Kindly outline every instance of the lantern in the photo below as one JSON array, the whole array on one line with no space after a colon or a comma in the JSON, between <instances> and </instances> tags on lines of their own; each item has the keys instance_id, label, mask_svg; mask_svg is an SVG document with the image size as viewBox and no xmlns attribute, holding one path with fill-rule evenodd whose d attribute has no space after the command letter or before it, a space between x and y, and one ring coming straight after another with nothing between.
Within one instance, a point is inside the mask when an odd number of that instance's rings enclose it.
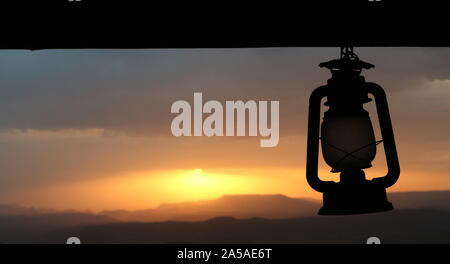
<instances>
[{"instance_id":1,"label":"lantern","mask_svg":"<svg viewBox=\"0 0 450 264\"><path fill-rule=\"evenodd\" d=\"M395 184L399 177L400 169L386 96L384 91L378 84L367 82L361 74L362 70L374 67L372 64L361 61L353 52L353 47L341 48L341 58L322 63L318 66L327 68L331 71L332 76L325 85L314 90L310 97L309 106L306 176L309 185L315 190L323 193L323 206L318 213L322 215L340 215L378 212L392 210L393 206L387 199L386 188ZM370 168L376 154L376 144L383 143L386 157L388 172L385 176L366 180L364 170ZM321 146L324 161L331 167L331 172L340 173L340 182L321 180L318 175L318 169L319 141ZM371 102L368 94L372 94L375 100L382 138L382 140L376 140L369 113L364 108L364 104ZM324 112L322 125L320 124L322 99L326 97L324 105L330 107Z\"/></svg>"}]
</instances>

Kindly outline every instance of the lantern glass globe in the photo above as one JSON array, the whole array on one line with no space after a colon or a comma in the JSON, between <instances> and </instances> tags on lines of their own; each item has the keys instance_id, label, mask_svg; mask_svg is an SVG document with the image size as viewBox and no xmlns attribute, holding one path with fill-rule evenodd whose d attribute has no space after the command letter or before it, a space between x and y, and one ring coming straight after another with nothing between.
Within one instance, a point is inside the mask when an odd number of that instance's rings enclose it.
<instances>
[{"instance_id":1,"label":"lantern glass globe","mask_svg":"<svg viewBox=\"0 0 450 264\"><path fill-rule=\"evenodd\" d=\"M321 140L322 152L325 162L332 168L332 172L340 172L348 170L363 169L371 167L371 163L374 159L376 154L376 145L373 127L369 116L358 116L352 117L338 116L336 117L329 117L325 118L321 126Z\"/></svg>"}]
</instances>

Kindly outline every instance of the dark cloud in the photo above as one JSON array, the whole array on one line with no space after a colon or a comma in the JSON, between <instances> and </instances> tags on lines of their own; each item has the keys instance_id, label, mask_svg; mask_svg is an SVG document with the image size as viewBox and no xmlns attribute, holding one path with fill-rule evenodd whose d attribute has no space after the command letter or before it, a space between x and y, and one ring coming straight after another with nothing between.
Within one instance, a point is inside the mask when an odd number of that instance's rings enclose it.
<instances>
[{"instance_id":1,"label":"dark cloud","mask_svg":"<svg viewBox=\"0 0 450 264\"><path fill-rule=\"evenodd\" d=\"M193 91L202 91L206 99L230 100L234 99L281 100L282 122L286 130L298 133L301 127L297 122L292 122L291 117L305 114L305 107L309 93L317 86L324 84L330 73L317 67L318 63L338 56L338 48L274 48L270 49L198 49L176 50L76 50L22 51L1 51L0 56L0 129L38 129L43 130L100 128L132 134L167 135L171 118L170 105L178 99L192 100ZM450 73L450 49L436 48L356 48L360 57L375 64L376 68L365 73L367 80L379 82L390 91L416 88L423 80L448 78Z\"/></svg>"},{"instance_id":2,"label":"dark cloud","mask_svg":"<svg viewBox=\"0 0 450 264\"><path fill-rule=\"evenodd\" d=\"M367 80L378 82L388 91L412 90L423 87L424 82L437 79L450 79L450 48L400 48L357 48L360 58L375 64L375 68L368 71L365 74Z\"/></svg>"},{"instance_id":3,"label":"dark cloud","mask_svg":"<svg viewBox=\"0 0 450 264\"><path fill-rule=\"evenodd\" d=\"M282 111L287 113L299 109L298 104L307 99L307 92L321 83L328 73L316 67L319 62L334 55L335 50L297 49L262 49L212 50L158 50L112 51L85 50L79 51L9 51L0 53L0 129L29 129L52 130L70 128L76 129L97 128L121 131L131 134L167 134L171 118L170 105L178 99L192 100L193 93L197 91L203 92L205 100L211 99L226 100L248 99L261 100L282 100Z\"/></svg>"}]
</instances>

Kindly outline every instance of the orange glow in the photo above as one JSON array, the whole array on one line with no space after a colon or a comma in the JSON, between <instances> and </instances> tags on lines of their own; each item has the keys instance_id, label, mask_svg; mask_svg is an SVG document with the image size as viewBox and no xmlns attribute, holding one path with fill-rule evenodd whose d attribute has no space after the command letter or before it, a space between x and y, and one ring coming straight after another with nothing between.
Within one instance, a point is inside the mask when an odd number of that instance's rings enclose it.
<instances>
[{"instance_id":1,"label":"orange glow","mask_svg":"<svg viewBox=\"0 0 450 264\"><path fill-rule=\"evenodd\" d=\"M199 169L193 169L195 170L182 171L178 171L172 176L167 176L164 186L164 189L173 194L184 199L201 199L217 197L217 195L242 193L251 190L252 179L249 179L243 176L241 172L237 174L229 174L212 171Z\"/></svg>"},{"instance_id":2,"label":"orange glow","mask_svg":"<svg viewBox=\"0 0 450 264\"><path fill-rule=\"evenodd\" d=\"M321 194L314 191L308 186L303 169L270 167L271 168L245 168L199 169L147 171L121 174L113 177L54 185L37 188L30 188L18 193L14 193L6 197L2 202L16 202L23 205L61 210L70 209L95 211L121 209L133 210L153 208L163 203L172 203L202 200L215 199L223 195L244 194L282 194L292 197L299 197L321 199ZM431 190L446 189L450 183L446 174L434 174L433 178L447 182L440 188L436 188L434 182L419 172L406 171L400 179L400 184L387 191ZM327 170L321 169L319 173L322 179L338 181L338 175L332 174ZM382 177L382 170L377 173L372 173ZM416 187L420 184L420 189Z\"/></svg>"},{"instance_id":3,"label":"orange glow","mask_svg":"<svg viewBox=\"0 0 450 264\"><path fill-rule=\"evenodd\" d=\"M115 209L125 209L129 210L144 209L155 207L162 203L180 202L210 199L214 199L223 195L242 194L283 194L294 197L308 197L321 198L308 188L304 176L304 171L296 169L271 168L259 169L252 168L238 169L202 169L198 168L187 170L169 170L138 172L108 178L55 185L39 188L30 188L14 195L15 200L24 205L58 209L66 209L89 210L95 211Z\"/></svg>"}]
</instances>

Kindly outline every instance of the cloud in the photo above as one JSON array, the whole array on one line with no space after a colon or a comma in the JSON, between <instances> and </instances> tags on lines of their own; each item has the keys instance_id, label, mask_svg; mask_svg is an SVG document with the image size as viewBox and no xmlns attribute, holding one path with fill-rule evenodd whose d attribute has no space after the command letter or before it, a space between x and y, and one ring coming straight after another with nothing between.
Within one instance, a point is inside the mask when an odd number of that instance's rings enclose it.
<instances>
[{"instance_id":1,"label":"cloud","mask_svg":"<svg viewBox=\"0 0 450 264\"><path fill-rule=\"evenodd\" d=\"M233 49L204 50L96 50L20 51L9 51L0 53L0 129L25 129L46 130L71 129L90 129L95 128L125 132L129 134L167 135L171 118L170 107L174 101L182 99L191 101L194 92L199 91L204 93L205 100L213 99L224 100L278 100L283 101L282 111L288 116L299 111L298 103L304 103L310 90L323 83L328 73L316 67L319 62L335 55L335 49L322 51L315 49Z\"/></svg>"},{"instance_id":2,"label":"cloud","mask_svg":"<svg viewBox=\"0 0 450 264\"><path fill-rule=\"evenodd\" d=\"M124 171L178 168L194 168L199 165L213 167L258 167L265 166L304 167L308 96L313 89L324 84L330 76L329 72L318 67L318 63L338 57L338 48L276 48L270 49L110 50L0 51L0 173L2 177L0 192L30 186L100 177L110 177ZM402 166L406 171L435 169L445 173L450 169L449 164L439 159L440 155L448 155L450 129L448 120L450 93L450 48L356 48L359 58L375 64L377 68L364 72L366 80L380 83L387 90ZM204 100L280 100L280 143L277 148L262 150L259 146L259 138L173 138L170 133L170 122L174 116L170 114L170 105L177 100L193 101L193 92L203 92ZM375 122L374 111L370 112Z\"/></svg>"},{"instance_id":3,"label":"cloud","mask_svg":"<svg viewBox=\"0 0 450 264\"><path fill-rule=\"evenodd\" d=\"M412 90L423 87L423 84L428 81L446 79L450 78L450 48L413 48L397 47L395 48L357 48L358 55L361 59L375 64L375 68L368 71L363 75L367 76L366 80L376 82L380 84L389 92L394 92L404 90Z\"/></svg>"}]
</instances>

